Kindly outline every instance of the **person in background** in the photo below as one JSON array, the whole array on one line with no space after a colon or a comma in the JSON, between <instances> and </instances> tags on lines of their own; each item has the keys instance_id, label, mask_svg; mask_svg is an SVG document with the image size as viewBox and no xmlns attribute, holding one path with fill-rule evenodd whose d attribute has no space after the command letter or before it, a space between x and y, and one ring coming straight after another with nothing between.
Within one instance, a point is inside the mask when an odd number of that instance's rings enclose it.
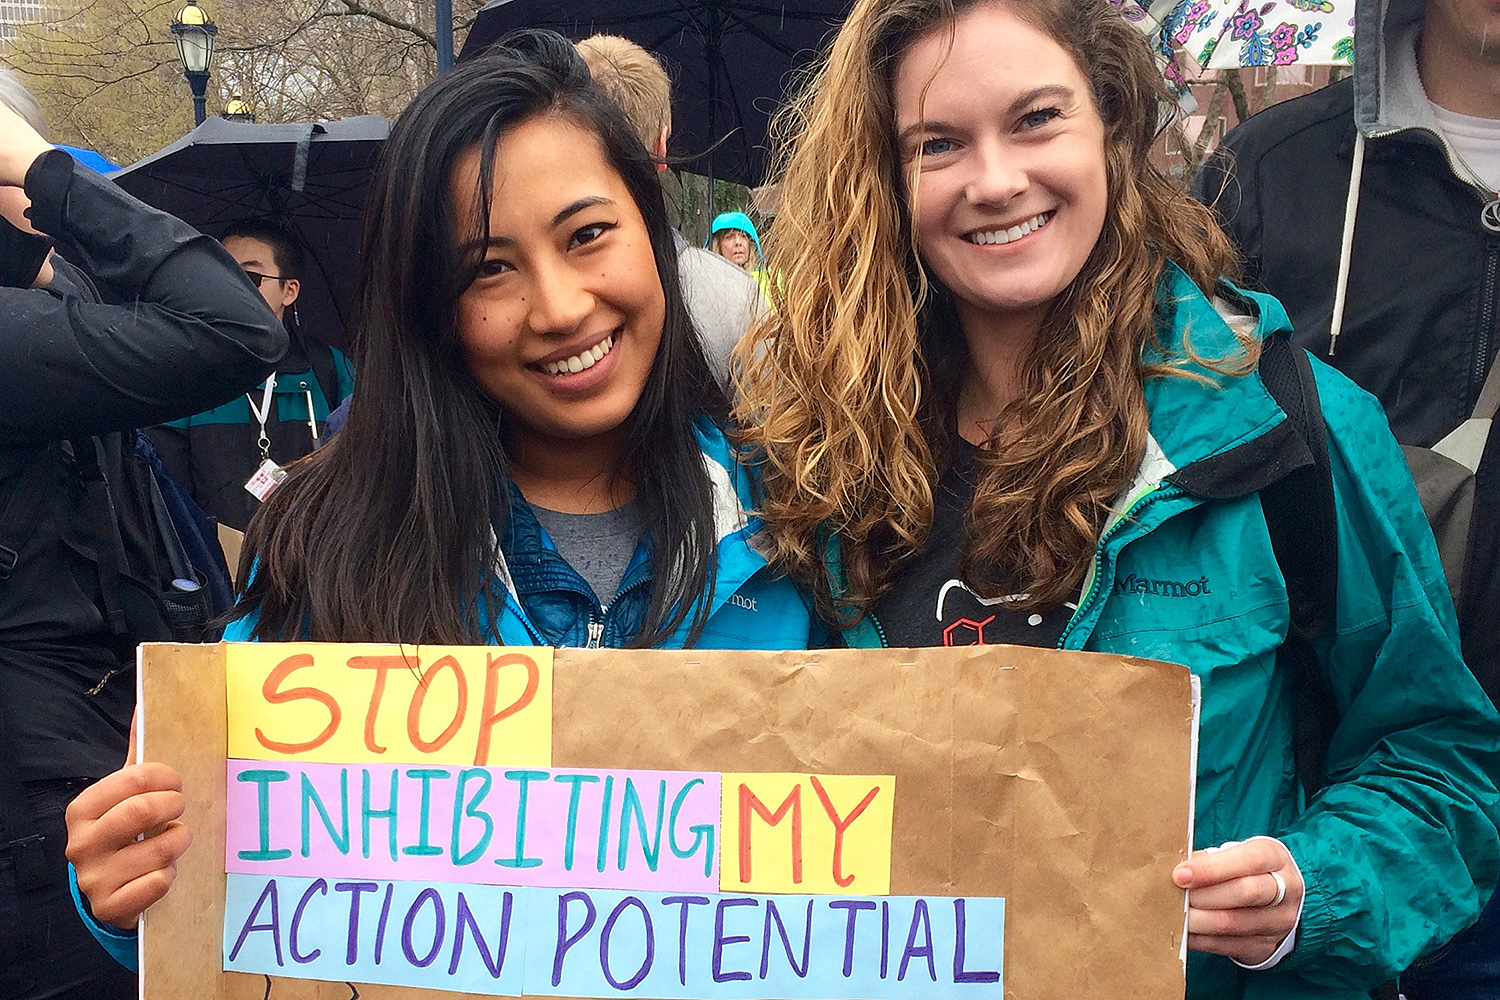
<instances>
[{"instance_id":1,"label":"person in background","mask_svg":"<svg viewBox=\"0 0 1500 1000\"><path fill-rule=\"evenodd\" d=\"M753 277L768 300L771 296L769 276L759 235L751 219L743 212L735 211L718 214L713 221L708 244L709 249Z\"/></svg>"},{"instance_id":2,"label":"person in background","mask_svg":"<svg viewBox=\"0 0 1500 1000\"><path fill-rule=\"evenodd\" d=\"M690 245L679 233L674 233L679 274L688 311L716 375L727 379L729 359L734 345L764 312L765 302L758 283L737 266L729 268L718 255ZM594 35L576 44L597 85L622 108L661 172L667 169L667 152L671 129L671 84L664 69L651 53L628 39L610 35Z\"/></svg>"},{"instance_id":3,"label":"person in background","mask_svg":"<svg viewBox=\"0 0 1500 1000\"><path fill-rule=\"evenodd\" d=\"M135 644L175 639L161 604L172 579L161 523L153 515L152 473L137 451L136 429L220 404L262 380L287 349L286 334L235 261L221 246L178 220L144 205L45 141L37 102L7 73L0 73L0 355L9 381L0 403L0 996L7 1000L134 1000L138 985L88 935L69 895L63 810L78 791L123 761L135 697Z\"/></svg>"},{"instance_id":4,"label":"person in background","mask_svg":"<svg viewBox=\"0 0 1500 1000\"><path fill-rule=\"evenodd\" d=\"M1399 442L1427 448L1452 434L1471 416L1500 348L1500 6L1485 0L1358 0L1355 6L1357 56L1352 78L1262 111L1232 131L1194 179L1194 194L1214 209L1245 261L1247 282L1276 296L1288 308L1295 340L1379 398ZM1477 474L1466 552L1456 553L1452 570L1464 657L1494 699L1500 691L1500 434L1490 433L1483 447L1463 459ZM1492 901L1478 921L1432 962L1412 969L1400 982L1410 1000L1476 1000L1500 996L1500 903Z\"/></svg>"},{"instance_id":5,"label":"person in background","mask_svg":"<svg viewBox=\"0 0 1500 1000\"><path fill-rule=\"evenodd\" d=\"M240 264L278 320L289 330L291 346L270 380L222 406L152 428L149 434L165 465L203 510L221 524L242 532L277 479L279 470L314 450L325 435L324 425L330 413L353 389L354 370L346 355L301 328L295 317L306 259L296 238L273 222L246 219L229 227L219 236L222 245ZM266 462L274 463L269 475L256 475Z\"/></svg>"},{"instance_id":6,"label":"person in background","mask_svg":"<svg viewBox=\"0 0 1500 1000\"><path fill-rule=\"evenodd\" d=\"M1195 1000L1356 1000L1447 941L1482 909L1500 874L1500 718L1465 663L1437 549L1402 454L1373 398L1289 344L1287 314L1272 297L1233 285L1234 251L1212 216L1152 163L1169 97L1144 37L1108 0L857 0L794 119L771 264L787 279L772 318L741 342L738 418L780 564L811 590L851 647L1011 643L1127 654L1186 665L1203 682L1193 854L1159 878L1187 890L1187 996ZM1308 657L1339 717L1320 773L1299 774L1295 742L1300 672L1284 653L1293 605L1265 501L1289 497L1285 476L1323 442L1303 441L1260 372L1283 358L1315 383L1324 419L1337 585L1332 621ZM1298 778L1327 778L1312 797Z\"/></svg>"}]
</instances>

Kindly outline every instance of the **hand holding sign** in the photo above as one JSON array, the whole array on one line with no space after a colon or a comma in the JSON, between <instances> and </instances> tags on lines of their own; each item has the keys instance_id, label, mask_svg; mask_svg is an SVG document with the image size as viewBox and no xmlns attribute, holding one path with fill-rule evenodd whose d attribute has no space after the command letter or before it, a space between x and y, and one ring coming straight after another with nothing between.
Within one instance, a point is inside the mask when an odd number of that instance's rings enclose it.
<instances>
[{"instance_id":1,"label":"hand holding sign","mask_svg":"<svg viewBox=\"0 0 1500 1000\"><path fill-rule=\"evenodd\" d=\"M191 844L191 835L181 819L185 806L181 780L176 771L162 763L130 764L87 788L67 807L66 818L68 833L67 857L75 867L79 887L98 920L123 928L135 927L142 912L166 894L176 877L177 861Z\"/></svg>"},{"instance_id":2,"label":"hand holding sign","mask_svg":"<svg viewBox=\"0 0 1500 1000\"><path fill-rule=\"evenodd\" d=\"M1173 871L1174 883L1189 891L1188 948L1223 955L1250 966L1267 960L1296 925L1305 889L1304 881L1286 846L1269 837L1260 837L1216 851L1198 851Z\"/></svg>"}]
</instances>

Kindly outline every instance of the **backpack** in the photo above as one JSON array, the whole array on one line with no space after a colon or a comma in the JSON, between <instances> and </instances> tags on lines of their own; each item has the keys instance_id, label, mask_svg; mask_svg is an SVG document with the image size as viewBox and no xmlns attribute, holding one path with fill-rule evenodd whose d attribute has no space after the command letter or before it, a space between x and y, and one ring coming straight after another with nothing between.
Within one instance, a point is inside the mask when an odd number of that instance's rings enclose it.
<instances>
[{"instance_id":1,"label":"backpack","mask_svg":"<svg viewBox=\"0 0 1500 1000\"><path fill-rule=\"evenodd\" d=\"M215 638L213 620L233 604L227 565L210 522L161 464L149 442L138 432L130 432L119 450L106 445L114 436L53 441L39 447L7 475L0 491L0 586L11 576L30 527L25 513L46 507L53 469L60 463L76 486L76 499L57 508L67 515L62 532L64 543L96 567L106 620L120 641L208 641Z\"/></svg>"},{"instance_id":2,"label":"backpack","mask_svg":"<svg viewBox=\"0 0 1500 1000\"><path fill-rule=\"evenodd\" d=\"M1295 680L1297 700L1295 738L1297 770L1309 798L1327 782L1325 756L1339 717L1313 645L1333 625L1337 590L1337 521L1325 426L1308 353L1283 338L1274 336L1265 341L1258 373L1307 451L1303 463L1260 493L1278 566L1286 580L1291 621L1287 639L1278 654ZM1431 448L1402 446L1424 510L1434 530L1444 571L1459 608L1466 582L1479 558L1473 544L1476 529L1475 490L1500 396L1500 364L1490 370L1472 417ZM1476 674L1487 695L1500 706L1500 682L1487 674Z\"/></svg>"},{"instance_id":3,"label":"backpack","mask_svg":"<svg viewBox=\"0 0 1500 1000\"><path fill-rule=\"evenodd\" d=\"M1327 783L1326 755L1340 716L1318 658L1315 643L1333 625L1337 592L1337 520L1326 430L1308 353L1275 335L1265 341L1258 372L1306 451L1301 464L1260 492L1274 554L1287 584L1290 619L1288 637L1276 655L1295 683L1294 754L1297 773L1309 800ZM1490 549L1480 536L1494 527L1475 518L1476 485L1488 450L1500 440L1489 435L1500 401L1500 364L1492 365L1471 418L1431 448L1401 446L1438 545L1441 562L1458 608L1471 572ZM1500 707L1500 683L1493 671L1475 673L1490 699ZM1389 981L1371 991L1372 1000L1399 1000L1398 981ZM1450 949L1451 942L1417 961L1412 969L1434 963Z\"/></svg>"}]
</instances>

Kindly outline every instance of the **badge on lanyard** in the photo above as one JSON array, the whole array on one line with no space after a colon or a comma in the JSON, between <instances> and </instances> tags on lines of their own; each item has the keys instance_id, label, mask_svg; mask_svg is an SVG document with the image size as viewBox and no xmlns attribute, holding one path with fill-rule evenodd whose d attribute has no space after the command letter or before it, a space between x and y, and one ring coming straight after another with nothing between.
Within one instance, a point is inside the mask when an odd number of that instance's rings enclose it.
<instances>
[{"instance_id":1,"label":"badge on lanyard","mask_svg":"<svg viewBox=\"0 0 1500 1000\"><path fill-rule=\"evenodd\" d=\"M259 427L258 445L262 459L254 474L244 483L244 488L262 503L288 475L270 456L270 441L266 429L276 383L275 373L266 378L261 403L257 408L254 398L247 394L247 401Z\"/></svg>"},{"instance_id":2,"label":"badge on lanyard","mask_svg":"<svg viewBox=\"0 0 1500 1000\"><path fill-rule=\"evenodd\" d=\"M256 471L245 484L245 489L249 492L259 501L263 502L280 483L287 477L288 473L272 460L268 458L261 462Z\"/></svg>"}]
</instances>

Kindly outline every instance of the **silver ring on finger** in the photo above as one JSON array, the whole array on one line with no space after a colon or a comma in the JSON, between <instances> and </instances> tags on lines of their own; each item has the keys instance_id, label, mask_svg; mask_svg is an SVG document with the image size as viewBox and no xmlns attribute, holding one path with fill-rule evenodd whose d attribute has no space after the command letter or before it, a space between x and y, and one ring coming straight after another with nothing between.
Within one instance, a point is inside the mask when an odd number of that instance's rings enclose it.
<instances>
[{"instance_id":1,"label":"silver ring on finger","mask_svg":"<svg viewBox=\"0 0 1500 1000\"><path fill-rule=\"evenodd\" d=\"M1269 902L1263 905L1267 907L1275 907L1279 905L1284 901L1287 890L1287 886L1285 880L1279 871L1272 871L1268 873L1273 879L1276 886L1276 890L1274 898Z\"/></svg>"}]
</instances>

